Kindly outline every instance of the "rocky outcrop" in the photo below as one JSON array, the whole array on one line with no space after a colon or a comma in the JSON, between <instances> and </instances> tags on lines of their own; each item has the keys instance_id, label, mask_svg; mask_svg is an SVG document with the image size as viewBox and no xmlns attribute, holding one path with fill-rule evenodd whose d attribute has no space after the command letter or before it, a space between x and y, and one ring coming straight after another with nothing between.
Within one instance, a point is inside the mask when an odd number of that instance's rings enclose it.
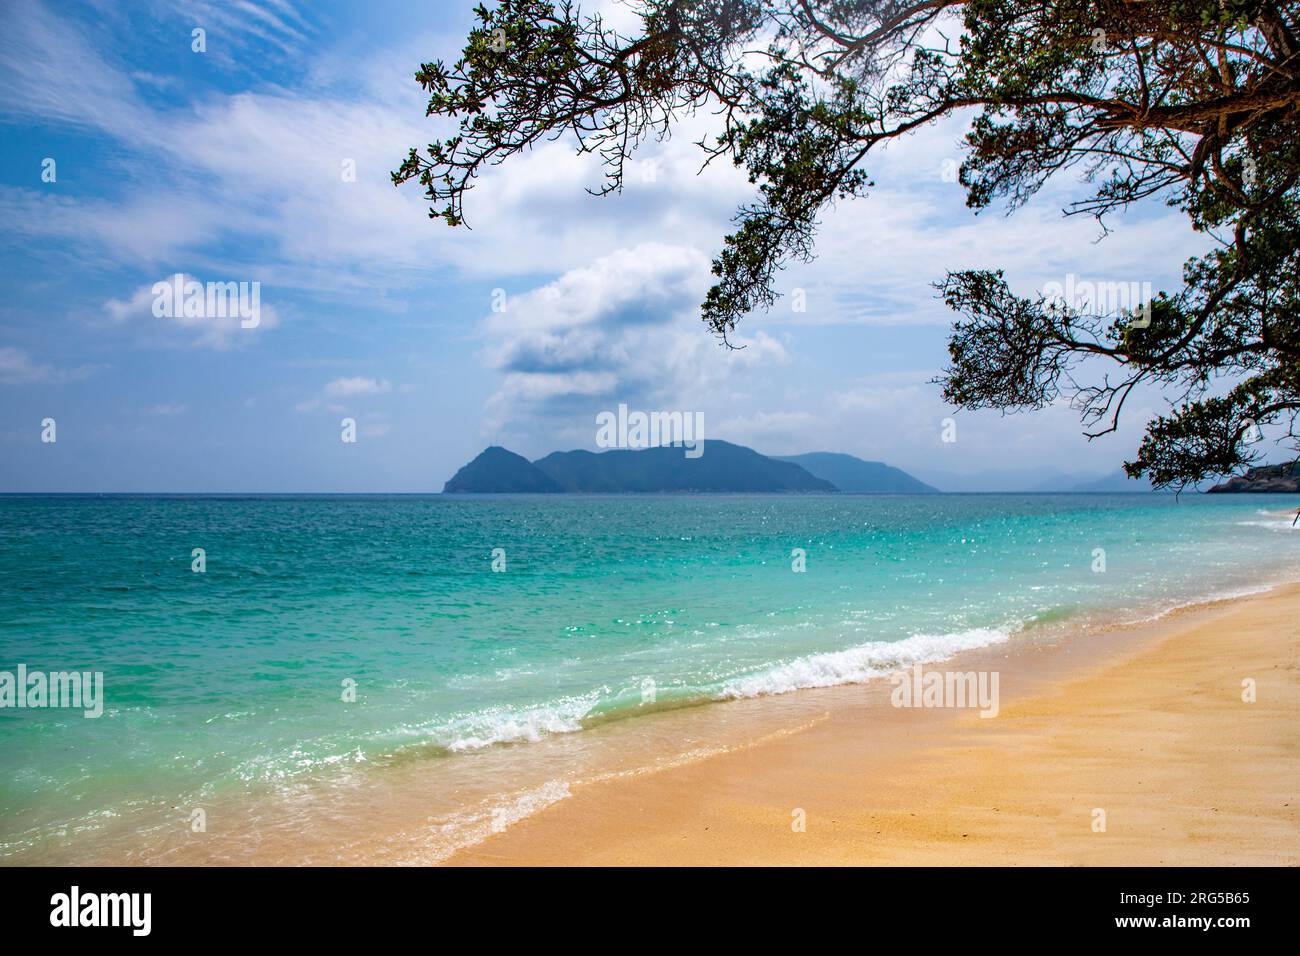
<instances>
[{"instance_id":1,"label":"rocky outcrop","mask_svg":"<svg viewBox=\"0 0 1300 956\"><path fill-rule=\"evenodd\" d=\"M1234 476L1228 480L1209 489L1207 493L1300 493L1300 462L1295 463L1271 465L1250 468L1242 476Z\"/></svg>"}]
</instances>

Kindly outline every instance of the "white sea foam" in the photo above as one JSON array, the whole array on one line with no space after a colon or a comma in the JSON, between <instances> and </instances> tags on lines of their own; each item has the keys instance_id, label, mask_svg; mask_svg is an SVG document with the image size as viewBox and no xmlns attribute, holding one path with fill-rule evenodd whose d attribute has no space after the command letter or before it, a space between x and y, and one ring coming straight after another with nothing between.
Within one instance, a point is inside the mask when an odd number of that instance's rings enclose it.
<instances>
[{"instance_id":1,"label":"white sea foam","mask_svg":"<svg viewBox=\"0 0 1300 956\"><path fill-rule=\"evenodd\" d=\"M939 635L915 635L896 642L875 641L840 651L815 654L773 664L757 673L734 679L706 696L721 700L780 694L800 689L859 683L917 663L928 663L946 659L956 653L1004 642L1018 626L1003 629L979 628ZM500 744L537 741L551 734L579 732L602 700L608 701L612 689L603 686L583 695L570 696L524 707L506 706L490 708L425 725L403 729L403 734L431 738L454 753L477 750Z\"/></svg>"},{"instance_id":2,"label":"white sea foam","mask_svg":"<svg viewBox=\"0 0 1300 956\"><path fill-rule=\"evenodd\" d=\"M520 708L506 706L489 708L452 719L437 727L432 736L453 752L482 749L496 744L528 741L534 742L549 734L576 732L582 729L582 722L592 711L608 688L600 688L586 694L561 698L536 705Z\"/></svg>"},{"instance_id":3,"label":"white sea foam","mask_svg":"<svg viewBox=\"0 0 1300 956\"><path fill-rule=\"evenodd\" d=\"M457 851L477 844L571 795L570 784L561 780L550 780L538 787L491 800L457 814L432 828L423 841L413 836L409 842L423 842L423 848L415 854L399 860L397 865L429 865L446 859Z\"/></svg>"},{"instance_id":4,"label":"white sea foam","mask_svg":"<svg viewBox=\"0 0 1300 956\"><path fill-rule=\"evenodd\" d=\"M1259 585L1245 586L1234 589L1228 589L1211 592L1207 595L1180 601L1168 604L1144 616L1120 620L1120 624L1126 626L1150 623L1160 620L1177 611L1202 605L1254 596L1271 591L1285 581Z\"/></svg>"},{"instance_id":5,"label":"white sea foam","mask_svg":"<svg viewBox=\"0 0 1300 956\"><path fill-rule=\"evenodd\" d=\"M1260 527L1282 532L1293 531L1300 532L1300 525L1293 525L1294 513L1278 518L1274 513L1260 512L1269 516L1271 520L1244 520L1236 523L1240 526Z\"/></svg>"},{"instance_id":6,"label":"white sea foam","mask_svg":"<svg viewBox=\"0 0 1300 956\"><path fill-rule=\"evenodd\" d=\"M918 663L929 663L946 659L956 653L1005 642L1013 629L976 628L960 632L938 635L915 635L896 642L875 641L841 651L816 654L773 665L757 673L729 681L717 695L721 700L787 693L798 689L824 687L863 682Z\"/></svg>"}]
</instances>

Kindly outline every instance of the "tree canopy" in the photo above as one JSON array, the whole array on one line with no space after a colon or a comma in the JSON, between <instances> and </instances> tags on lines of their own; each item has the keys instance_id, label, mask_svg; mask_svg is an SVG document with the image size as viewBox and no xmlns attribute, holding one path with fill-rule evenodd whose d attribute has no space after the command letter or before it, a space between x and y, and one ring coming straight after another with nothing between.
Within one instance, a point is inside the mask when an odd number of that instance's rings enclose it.
<instances>
[{"instance_id":1,"label":"tree canopy","mask_svg":"<svg viewBox=\"0 0 1300 956\"><path fill-rule=\"evenodd\" d=\"M776 274L787 262L812 258L819 215L834 201L866 195L873 184L865 166L873 147L955 113L971 118L959 178L971 208L1020 207L1052 176L1070 171L1083 192L1064 214L1105 218L1148 199L1179 209L1210 241L1210 252L1183 263L1181 284L1145 302L1105 309L1048 295L1019 296L1000 271L950 272L936 283L944 302L956 312L942 384L945 399L960 408L1037 409L1066 398L1078 409L1090 437L1113 431L1133 389L1151 382L1171 397L1168 412L1152 420L1127 472L1178 488L1259 460L1268 444L1253 440L1270 425L1290 453L1300 451L1296 428L1300 405L1300 81L1299 3L1218 0L633 0L640 28L626 36L568 1L504 0L476 10L478 23L457 63L426 62L415 76L429 94L428 115L455 119L455 135L408 154L392 179L422 184L434 215L456 226L465 220L465 199L478 173L549 138L566 137L603 160L602 195L620 190L626 161L638 146L696 110L717 113L717 135L699 142L708 162L723 158L744 170L756 190L712 264L716 281L702 304L702 319L723 341L750 312L773 305ZM1078 373L1097 360L1108 370L1090 379Z\"/></svg>"}]
</instances>

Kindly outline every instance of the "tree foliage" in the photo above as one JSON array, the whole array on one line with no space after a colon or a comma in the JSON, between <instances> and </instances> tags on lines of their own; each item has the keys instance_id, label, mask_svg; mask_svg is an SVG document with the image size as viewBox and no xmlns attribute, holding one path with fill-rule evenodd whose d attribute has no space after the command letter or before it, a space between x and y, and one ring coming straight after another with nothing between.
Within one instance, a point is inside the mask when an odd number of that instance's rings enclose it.
<instances>
[{"instance_id":1,"label":"tree foliage","mask_svg":"<svg viewBox=\"0 0 1300 956\"><path fill-rule=\"evenodd\" d=\"M702 306L703 320L724 339L748 313L773 304L775 275L788 261L811 258L819 214L836 200L865 195L872 185L864 166L872 147L955 113L971 120L959 177L971 208L1023 205L1053 176L1069 170L1085 190L1065 214L1105 217L1152 198L1178 209L1213 241L1208 254L1184 262L1182 286L1164 291L1137 318L1132 309L1097 309L1014 292L1001 272L950 272L937 287L957 315L942 383L945 399L962 408L1033 409L1067 398L1078 408L1091 436L1113 431L1134 388L1149 382L1171 393L1170 410L1152 421L1127 472L1178 487L1258 460L1257 429L1272 425L1294 451L1300 398L1300 57L1296 1L1216 0L634 0L640 30L626 36L568 2L504 0L476 11L478 22L458 63L425 63L415 76L430 95L428 115L456 121L456 135L410 153L393 176L396 184L418 179L437 217L462 225L465 197L478 173L548 138L567 136L604 160L603 194L620 190L626 158L648 137L664 136L683 115L702 109L717 113L718 135L700 143L708 162L723 157L744 170L756 190L713 263L716 280ZM1107 373L1088 381L1079 371L1104 360Z\"/></svg>"}]
</instances>

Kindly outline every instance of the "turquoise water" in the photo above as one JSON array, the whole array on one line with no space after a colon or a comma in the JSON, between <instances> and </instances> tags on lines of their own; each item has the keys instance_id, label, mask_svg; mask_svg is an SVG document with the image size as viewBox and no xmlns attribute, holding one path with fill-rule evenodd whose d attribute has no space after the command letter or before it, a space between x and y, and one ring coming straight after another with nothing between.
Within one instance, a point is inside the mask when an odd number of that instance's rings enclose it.
<instances>
[{"instance_id":1,"label":"turquoise water","mask_svg":"<svg viewBox=\"0 0 1300 956\"><path fill-rule=\"evenodd\" d=\"M106 702L101 719L55 709L0 709L0 860L85 830L128 807L170 807L291 785L343 766L405 758L456 761L465 754L582 730L597 722L679 704L860 681L898 666L1020 636L1048 623L1148 617L1177 605L1300 576L1300 531L1289 528L1294 496L838 496L442 497L0 497L0 670L102 670ZM193 548L206 550L206 572L191 571ZM791 570L795 548L806 551L806 572ZM505 571L491 569L496 548L504 549ZM355 702L341 699L355 680Z\"/></svg>"}]
</instances>

